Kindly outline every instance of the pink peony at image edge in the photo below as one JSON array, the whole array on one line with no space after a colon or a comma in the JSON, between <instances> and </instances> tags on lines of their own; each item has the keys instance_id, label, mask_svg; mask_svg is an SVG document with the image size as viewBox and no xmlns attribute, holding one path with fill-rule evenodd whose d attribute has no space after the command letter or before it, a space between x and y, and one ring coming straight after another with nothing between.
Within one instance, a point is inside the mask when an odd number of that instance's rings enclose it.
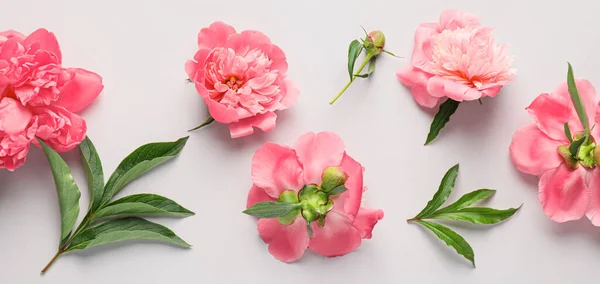
<instances>
[{"instance_id":1,"label":"pink peony at image edge","mask_svg":"<svg viewBox=\"0 0 600 284\"><path fill-rule=\"evenodd\" d=\"M412 96L418 104L424 107L433 108L445 97L459 102L476 100L485 97L495 97L503 86L512 81L517 70L511 67L514 58L507 55L507 46L496 44L492 36L492 29L481 25L477 17L458 10L447 10L442 12L439 23L422 23L416 30L414 40L414 48L410 64L397 72L397 76L401 83L411 88Z\"/></svg>"},{"instance_id":2,"label":"pink peony at image edge","mask_svg":"<svg viewBox=\"0 0 600 284\"><path fill-rule=\"evenodd\" d=\"M62 67L62 54L55 35L45 29L39 29L27 36L12 30L0 32L0 167L13 171L25 162L31 142L39 146L35 137L38 137L55 150L61 152L71 150L85 138L87 128L85 121L75 113L86 107L99 95L103 88L101 76L83 69Z\"/></svg>"},{"instance_id":3,"label":"pink peony at image edge","mask_svg":"<svg viewBox=\"0 0 600 284\"><path fill-rule=\"evenodd\" d=\"M301 258L307 248L326 257L342 256L358 248L363 239L371 239L373 227L385 216L382 210L369 208L362 205L362 196L367 188L363 184L363 167L346 153L342 138L328 131L319 133L306 133L299 138L293 148L267 142L257 150L252 160L252 174L253 185L248 195L247 208L259 202L268 201L276 201L285 190L292 190L297 193L306 185L320 184L324 170L329 167L340 167L348 178L345 184L348 190L333 199L333 207L326 214L323 228L315 222L310 223L314 233L311 239L307 232L307 221L299 213L290 225L284 225L277 219L259 219L257 227L262 240L269 245L269 252L276 258L284 262L290 262Z\"/></svg>"},{"instance_id":4,"label":"pink peony at image edge","mask_svg":"<svg viewBox=\"0 0 600 284\"><path fill-rule=\"evenodd\" d=\"M198 35L198 50L194 56L193 60L188 60L185 65L185 70L190 80L194 82L198 93L203 98L211 116L215 121L229 125L231 138L235 138L251 135L255 127L267 132L275 128L277 116L276 111L287 109L297 100L299 92L287 75L288 64L284 52L264 34L258 31L246 30L238 33L234 28L222 22L216 22L201 30Z\"/></svg>"}]
</instances>

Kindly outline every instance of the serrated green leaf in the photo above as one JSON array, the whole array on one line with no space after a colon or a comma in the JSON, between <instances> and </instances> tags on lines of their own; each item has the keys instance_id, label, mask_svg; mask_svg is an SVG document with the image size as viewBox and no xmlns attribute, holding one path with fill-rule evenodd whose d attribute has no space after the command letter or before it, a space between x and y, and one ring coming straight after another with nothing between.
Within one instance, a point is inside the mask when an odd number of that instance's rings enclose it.
<instances>
[{"instance_id":1,"label":"serrated green leaf","mask_svg":"<svg viewBox=\"0 0 600 284\"><path fill-rule=\"evenodd\" d=\"M348 73L349 71L350 80L353 80L353 75L355 63L363 48L363 44L361 44L358 40L354 40L350 43L348 51Z\"/></svg>"},{"instance_id":2,"label":"serrated green leaf","mask_svg":"<svg viewBox=\"0 0 600 284\"><path fill-rule=\"evenodd\" d=\"M79 204L79 200L81 194L77 185L73 179L70 169L66 163L57 152L56 152L40 139L38 137L38 140L41 145L50 165L57 192L61 219L61 231L60 246L62 246L66 241L74 227L80 211Z\"/></svg>"},{"instance_id":3,"label":"serrated green leaf","mask_svg":"<svg viewBox=\"0 0 600 284\"><path fill-rule=\"evenodd\" d=\"M185 217L193 215L195 214L193 212L183 207L174 201L162 196L154 194L136 194L121 198L108 204L95 214L95 219L112 216L121 215L147 214L177 217Z\"/></svg>"},{"instance_id":4,"label":"serrated green leaf","mask_svg":"<svg viewBox=\"0 0 600 284\"><path fill-rule=\"evenodd\" d=\"M455 202L450 205L440 209L434 212L433 214L443 213L456 211L469 206L479 201L489 197L494 194L497 190L484 189L481 189L468 193L464 195Z\"/></svg>"},{"instance_id":5,"label":"serrated green leaf","mask_svg":"<svg viewBox=\"0 0 600 284\"><path fill-rule=\"evenodd\" d=\"M430 143L435 140L439 133L445 126L449 122L450 118L455 112L459 106L459 102L455 101L451 99L449 99L440 105L439 111L436 114L430 128L425 145Z\"/></svg>"},{"instance_id":6,"label":"serrated green leaf","mask_svg":"<svg viewBox=\"0 0 600 284\"><path fill-rule=\"evenodd\" d=\"M452 190L454 186L456 179L458 175L459 165L457 164L448 170L444 176L437 191L434 195L432 199L427 204L425 208L418 214L417 214L416 218L425 218L430 215L442 205L446 201Z\"/></svg>"},{"instance_id":7,"label":"serrated green leaf","mask_svg":"<svg viewBox=\"0 0 600 284\"><path fill-rule=\"evenodd\" d=\"M454 212L439 213L435 213L428 217L430 219L444 219L461 221L465 221L476 224L495 224L505 220L509 218L515 214L520 208L512 208L504 210L499 210L490 208L478 207L471 207L458 210Z\"/></svg>"},{"instance_id":8,"label":"serrated green leaf","mask_svg":"<svg viewBox=\"0 0 600 284\"><path fill-rule=\"evenodd\" d=\"M578 157L579 150L586 140L588 138L584 136L570 144L568 148L569 148L569 151L573 157Z\"/></svg>"},{"instance_id":9,"label":"serrated green leaf","mask_svg":"<svg viewBox=\"0 0 600 284\"><path fill-rule=\"evenodd\" d=\"M94 226L88 228L73 239L66 251L80 250L100 245L130 240L152 240L164 242L184 247L190 247L190 245L180 238L171 230L161 225L136 217L128 217L126 218L109 220Z\"/></svg>"},{"instance_id":10,"label":"serrated green leaf","mask_svg":"<svg viewBox=\"0 0 600 284\"><path fill-rule=\"evenodd\" d=\"M584 105L582 101L576 85L572 67L570 63L568 63L567 85L571 100L574 106L584 129L585 136L589 136L590 132L588 116Z\"/></svg>"},{"instance_id":11,"label":"serrated green leaf","mask_svg":"<svg viewBox=\"0 0 600 284\"><path fill-rule=\"evenodd\" d=\"M572 143L573 141L573 137L571 132L570 129L568 122L565 122L564 125L564 131L566 136L569 141L570 142Z\"/></svg>"},{"instance_id":12,"label":"serrated green leaf","mask_svg":"<svg viewBox=\"0 0 600 284\"><path fill-rule=\"evenodd\" d=\"M300 203L294 204L278 202L274 202L268 201L270 202L260 202L243 211L243 213L256 217L261 218L272 218L283 217L297 209L300 208Z\"/></svg>"},{"instance_id":13,"label":"serrated green leaf","mask_svg":"<svg viewBox=\"0 0 600 284\"><path fill-rule=\"evenodd\" d=\"M185 137L173 142L162 142L146 144L138 148L124 159L110 177L106 185L101 204L104 205L108 203L112 197L116 194L126 185L143 174L178 155L184 147L189 137Z\"/></svg>"},{"instance_id":14,"label":"serrated green leaf","mask_svg":"<svg viewBox=\"0 0 600 284\"><path fill-rule=\"evenodd\" d=\"M345 185L341 185L334 188L330 191L326 192L328 196L333 196L341 194L346 191L347 191L347 187Z\"/></svg>"},{"instance_id":15,"label":"serrated green leaf","mask_svg":"<svg viewBox=\"0 0 600 284\"><path fill-rule=\"evenodd\" d=\"M88 187L90 194L90 211L94 212L100 205L101 200L104 193L104 178L102 164L95 147L91 140L86 136L79 146L80 154L82 162L88 181Z\"/></svg>"},{"instance_id":16,"label":"serrated green leaf","mask_svg":"<svg viewBox=\"0 0 600 284\"><path fill-rule=\"evenodd\" d=\"M448 228L442 225L436 223L420 220L416 220L415 222L422 225L426 228L433 232L439 239L443 241L449 246L455 249L457 253L461 255L471 262L475 268L474 253L472 248L464 238L455 232Z\"/></svg>"}]
</instances>

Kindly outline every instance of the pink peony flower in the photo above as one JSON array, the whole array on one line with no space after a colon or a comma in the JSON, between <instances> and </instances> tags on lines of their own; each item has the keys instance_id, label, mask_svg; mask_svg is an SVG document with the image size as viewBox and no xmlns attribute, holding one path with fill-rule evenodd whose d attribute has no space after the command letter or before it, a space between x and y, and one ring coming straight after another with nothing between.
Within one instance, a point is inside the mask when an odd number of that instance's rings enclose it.
<instances>
[{"instance_id":1,"label":"pink peony flower","mask_svg":"<svg viewBox=\"0 0 600 284\"><path fill-rule=\"evenodd\" d=\"M594 225L600 226L600 171L598 167L599 153L595 148L595 139L600 138L600 130L597 126L591 130L592 143L581 148L575 158L569 152L568 147L571 143L570 139L577 139L583 132L583 127L572 102L568 90L567 83L562 83L552 93L539 95L527 109L535 123L520 128L515 132L510 148L510 154L513 161L520 171L540 177L539 186L539 199L545 212L553 221L562 222L580 219L586 214ZM596 123L600 123L600 110L595 90L588 80L576 80L576 85L587 113L593 118ZM568 123L572 137L566 137L564 123Z\"/></svg>"},{"instance_id":2,"label":"pink peony flower","mask_svg":"<svg viewBox=\"0 0 600 284\"><path fill-rule=\"evenodd\" d=\"M367 189L363 185L363 167L346 153L342 139L330 132L308 133L300 137L293 148L268 142L258 149L252 160L252 178L254 184L250 190L247 204L248 208L260 202L285 199L300 200L303 209L283 218L258 219L258 230L263 241L269 245L269 252L279 260L289 262L299 259L307 248L326 257L342 256L359 247L362 239L370 239L373 228L383 217L383 211L379 209L372 209L362 206L362 194ZM332 180L344 184L347 189L343 194L326 196L322 191ZM307 220L314 221L309 224L313 235L309 237Z\"/></svg>"},{"instance_id":3,"label":"pink peony flower","mask_svg":"<svg viewBox=\"0 0 600 284\"><path fill-rule=\"evenodd\" d=\"M422 106L430 108L435 107L442 98L447 97L458 102L476 100L485 96L493 97L498 93L502 86L513 80L516 70L511 67L513 59L507 55L507 47L503 45L496 45L492 36L492 28L481 26L476 17L458 10L447 10L442 13L439 23L423 23L417 29L415 35L415 45L410 65L403 68L397 72L398 79L412 90L412 94L416 102Z\"/></svg>"},{"instance_id":4,"label":"pink peony flower","mask_svg":"<svg viewBox=\"0 0 600 284\"><path fill-rule=\"evenodd\" d=\"M87 106L99 95L103 88L102 79L99 75L83 69L62 67L62 56L58 42L53 34L44 29L40 29L27 36L14 31L0 31L0 102L3 106L3 113L0 117L0 125L5 126L0 131L0 166L12 170L24 163L29 147L29 143L34 142L37 146L36 136L43 140L56 151L67 151L78 145L85 137L86 125L82 118L72 112L79 111ZM8 128L15 125L13 132Z\"/></svg>"},{"instance_id":5,"label":"pink peony flower","mask_svg":"<svg viewBox=\"0 0 600 284\"><path fill-rule=\"evenodd\" d=\"M219 122L229 124L231 137L236 138L252 134L254 126L267 132L275 128L276 116L275 111L288 108L296 101L299 93L287 76L287 62L284 52L276 45L272 44L269 38L261 32L249 30L237 33L233 27L221 22L216 22L201 30L198 36L198 50L193 59L186 62L185 69L190 79L195 83L198 92L203 98L213 119Z\"/></svg>"}]
</instances>

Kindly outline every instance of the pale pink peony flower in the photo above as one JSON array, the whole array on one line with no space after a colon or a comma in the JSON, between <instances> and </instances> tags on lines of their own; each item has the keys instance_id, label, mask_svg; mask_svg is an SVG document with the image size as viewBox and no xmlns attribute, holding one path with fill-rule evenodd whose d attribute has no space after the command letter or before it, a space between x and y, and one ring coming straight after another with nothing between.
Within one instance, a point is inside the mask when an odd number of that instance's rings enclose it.
<instances>
[{"instance_id":1,"label":"pale pink peony flower","mask_svg":"<svg viewBox=\"0 0 600 284\"><path fill-rule=\"evenodd\" d=\"M85 136L86 125L82 118L73 113L85 108L99 95L103 88L102 79L99 75L83 69L62 67L62 56L58 42L53 34L44 29L40 29L27 36L14 31L0 32L0 98L5 110L0 119L0 125L14 125L13 121L19 121L19 131L13 133L6 130L0 130L0 158L2 162L0 166L12 170L24 163L31 142L37 143L35 136L39 137L55 150L61 152L70 150L79 144ZM19 107L14 107L18 101Z\"/></svg>"},{"instance_id":2,"label":"pale pink peony flower","mask_svg":"<svg viewBox=\"0 0 600 284\"><path fill-rule=\"evenodd\" d=\"M442 13L439 23L424 23L419 26L415 34L415 45L410 64L397 72L398 79L412 90L412 94L416 102L422 106L430 108L435 107L442 98L447 97L458 102L476 100L485 96L493 97L498 93L502 86L512 81L517 71L511 67L513 60L507 53L507 46L495 44L491 28L481 26L476 17L458 10L447 10Z\"/></svg>"},{"instance_id":3,"label":"pale pink peony flower","mask_svg":"<svg viewBox=\"0 0 600 284\"><path fill-rule=\"evenodd\" d=\"M562 222L577 220L586 215L595 226L600 226L600 170L597 165L590 165L590 161L580 160L574 160L567 154L568 160L564 159L559 147L567 146L571 144L564 131L564 123L567 122L573 136L582 132L583 128L569 95L567 83L562 83L552 93L539 95L527 109L536 123L519 128L514 135L510 147L510 155L517 168L522 172L534 175L539 177L539 199L544 211L553 221ZM594 87L586 80L576 80L576 84L587 113L596 124L600 123L600 109ZM599 153L591 148L582 151L597 159L591 163L598 163ZM600 128L595 127L590 131L595 143L600 136Z\"/></svg>"},{"instance_id":4,"label":"pale pink peony flower","mask_svg":"<svg viewBox=\"0 0 600 284\"><path fill-rule=\"evenodd\" d=\"M198 93L203 97L212 118L219 122L229 124L231 137L235 138L253 134L253 126L267 132L272 130L275 126L277 116L274 111L286 109L291 106L297 99L299 92L287 77L287 62L284 52L277 46L271 43L270 39L261 32L249 30L237 33L233 27L221 22L216 22L201 30L198 36L198 50L193 59L186 62L185 69L190 79L195 83Z\"/></svg>"},{"instance_id":5,"label":"pale pink peony flower","mask_svg":"<svg viewBox=\"0 0 600 284\"><path fill-rule=\"evenodd\" d=\"M339 167L347 178L344 185L349 189L339 196L329 197L333 204L324 217L324 226L320 226L317 221L311 222L312 238L308 236L307 221L303 217L304 211L300 213L289 222L281 222L277 219L258 219L258 230L263 241L269 245L269 252L280 261L289 262L299 259L307 248L326 257L333 257L345 255L360 246L362 239L370 239L373 228L384 215L382 210L364 207L361 203L363 192L367 189L363 185L363 167L346 153L342 139L333 133L323 132L317 134L308 133L300 137L293 148L268 142L258 149L252 160L252 173L253 185L248 195L247 208L262 201L276 201L284 191L292 190L297 195L305 185L321 185L325 170L329 167Z\"/></svg>"}]
</instances>

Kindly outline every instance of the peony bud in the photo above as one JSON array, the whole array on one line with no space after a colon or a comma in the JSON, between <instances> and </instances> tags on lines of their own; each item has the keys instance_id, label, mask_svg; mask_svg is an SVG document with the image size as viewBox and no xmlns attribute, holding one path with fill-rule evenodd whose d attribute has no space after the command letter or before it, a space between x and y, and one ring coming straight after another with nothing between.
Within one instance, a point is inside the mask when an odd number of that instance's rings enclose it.
<instances>
[{"instance_id":1,"label":"peony bud","mask_svg":"<svg viewBox=\"0 0 600 284\"><path fill-rule=\"evenodd\" d=\"M337 167L329 167L325 169L322 175L322 183L321 187L324 192L328 192L341 185L344 185L348 177L345 172L341 169Z\"/></svg>"},{"instance_id":2,"label":"peony bud","mask_svg":"<svg viewBox=\"0 0 600 284\"><path fill-rule=\"evenodd\" d=\"M565 162L566 165L573 169L577 168L579 164L577 160L573 157L568 147L569 146L559 146L557 150L558 154L562 157Z\"/></svg>"},{"instance_id":3,"label":"peony bud","mask_svg":"<svg viewBox=\"0 0 600 284\"><path fill-rule=\"evenodd\" d=\"M376 31L373 31L368 34L368 38L370 39L373 44L374 48L372 52L374 52L375 55L379 54L383 51L385 43L385 36L383 32L379 30L374 30Z\"/></svg>"}]
</instances>

